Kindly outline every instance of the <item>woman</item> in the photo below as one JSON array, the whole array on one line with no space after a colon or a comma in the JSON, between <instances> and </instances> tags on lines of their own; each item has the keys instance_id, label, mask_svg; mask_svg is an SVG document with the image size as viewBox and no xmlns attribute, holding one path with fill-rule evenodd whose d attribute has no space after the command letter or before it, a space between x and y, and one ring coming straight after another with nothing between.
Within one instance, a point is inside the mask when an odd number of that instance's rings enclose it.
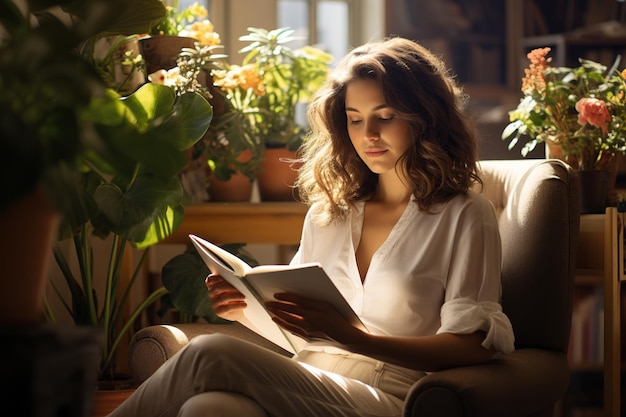
<instances>
[{"instance_id":1,"label":"woman","mask_svg":"<svg viewBox=\"0 0 626 417\"><path fill-rule=\"evenodd\" d=\"M499 306L501 250L496 218L491 204L470 188L480 182L476 170L476 142L474 130L462 109L462 95L440 60L420 45L398 37L353 49L339 64L311 104L307 113L312 130L303 148L303 162L298 181L299 192L310 207L304 223L301 246L291 263L320 262L371 333L351 327L328 303L290 294L277 294L278 301L268 304L278 325L312 342L292 359L222 335L198 337L147 380L112 416L284 416L315 417L342 416L399 416L409 387L426 373L457 366L485 363L495 355L513 351L512 327ZM239 320L246 305L244 297L219 276L210 275L205 282L216 313L226 319Z\"/></svg>"}]
</instances>

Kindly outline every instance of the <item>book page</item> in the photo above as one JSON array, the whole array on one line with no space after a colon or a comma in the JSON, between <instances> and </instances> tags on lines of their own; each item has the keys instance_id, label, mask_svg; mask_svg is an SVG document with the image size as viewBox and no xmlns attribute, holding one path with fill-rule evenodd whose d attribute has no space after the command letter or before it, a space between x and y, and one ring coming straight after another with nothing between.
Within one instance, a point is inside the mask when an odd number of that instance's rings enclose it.
<instances>
[{"instance_id":1,"label":"book page","mask_svg":"<svg viewBox=\"0 0 626 417\"><path fill-rule=\"evenodd\" d=\"M225 267L229 267L233 271L235 275L241 277L245 275L247 271L251 269L249 265L235 255L195 235L190 234L189 237L197 248L200 244L204 249L209 251L208 255L215 261L220 263Z\"/></svg>"},{"instance_id":2,"label":"book page","mask_svg":"<svg viewBox=\"0 0 626 417\"><path fill-rule=\"evenodd\" d=\"M326 273L318 262L309 264L293 265L288 268L253 268L247 273L245 278L258 293L264 301L274 300L274 294L281 292L292 292L313 299L323 300L331 304L354 326L368 333L368 331L357 315Z\"/></svg>"}]
</instances>

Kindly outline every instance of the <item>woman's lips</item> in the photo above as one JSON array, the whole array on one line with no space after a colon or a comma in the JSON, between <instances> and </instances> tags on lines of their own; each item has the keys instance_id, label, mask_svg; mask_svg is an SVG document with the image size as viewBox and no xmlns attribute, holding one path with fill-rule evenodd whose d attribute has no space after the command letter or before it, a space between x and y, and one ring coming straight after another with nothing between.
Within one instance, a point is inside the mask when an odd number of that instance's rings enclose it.
<instances>
[{"instance_id":1,"label":"woman's lips","mask_svg":"<svg viewBox=\"0 0 626 417\"><path fill-rule=\"evenodd\" d=\"M367 149L366 148L365 153L368 157L377 157L382 155L387 152L386 150L382 149Z\"/></svg>"}]
</instances>

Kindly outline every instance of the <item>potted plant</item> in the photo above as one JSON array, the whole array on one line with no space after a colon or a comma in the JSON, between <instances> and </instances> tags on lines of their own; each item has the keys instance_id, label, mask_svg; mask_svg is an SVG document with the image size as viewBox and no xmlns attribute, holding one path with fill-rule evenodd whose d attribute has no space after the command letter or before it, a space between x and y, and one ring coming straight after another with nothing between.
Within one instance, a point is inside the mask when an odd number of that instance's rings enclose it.
<instances>
[{"instance_id":1,"label":"potted plant","mask_svg":"<svg viewBox=\"0 0 626 417\"><path fill-rule=\"evenodd\" d=\"M65 195L72 183L69 179L82 164L77 161L82 155L94 163L109 162L113 167L118 163L110 158L116 144L90 132L94 123L82 118L83 110L93 98L104 94L105 86L89 64L75 53L80 43L98 33L107 31L122 33L131 21L146 28L162 10L162 5L151 0L141 0L129 5L127 11L134 16L131 20L119 11L124 9L123 2L115 0L105 5L89 2L52 1L48 2L17 2L2 0L0 4L0 87L3 92L0 98L1 149L3 173L3 194L0 200L0 209L6 212L16 203L34 193L42 192L56 212L63 208L64 198L55 198ZM26 283L30 278L37 282L34 286L38 290L24 291L24 296L34 295L30 301L23 300L12 291L4 292L8 298L7 303L1 303L3 321L39 322L43 312L43 290L46 280L45 274L33 273L27 275L15 290L30 288ZM72 5L76 24L69 27L45 9L55 5L63 7ZM16 265L16 273L20 274L15 258L11 257L7 265ZM101 13L92 14L93 6L102 6ZM40 19L37 25L30 24L32 15ZM43 255L34 258L44 260Z\"/></svg>"},{"instance_id":2,"label":"potted plant","mask_svg":"<svg viewBox=\"0 0 626 417\"><path fill-rule=\"evenodd\" d=\"M64 259L62 251L55 249L54 254L67 276L73 299L66 305L82 328L104 327L102 349L98 349L100 369L96 371L95 358L87 364L100 376L114 374L111 365L120 341L118 331L126 331L131 325L134 313L127 324L121 326L119 309L126 296L118 277L123 252L128 241L139 247L154 243L172 231L182 221L184 196L177 173L187 162L186 151L202 136L211 120L211 107L199 93L178 94L172 87L147 84L129 96L122 96L108 87L90 60L79 54L81 45L93 38L116 33L124 35L143 32L165 12L160 0L112 1L25 2L23 10L13 1L1 0L0 5L0 23L4 32L0 44L0 110L1 148L4 192L0 204L2 224L14 225L15 235L6 235L15 250L3 251L3 259L11 280L3 293L2 322L7 325L26 324L37 326L44 318L44 293L53 239L72 237L80 260L79 279L73 279L71 266ZM92 232L112 235L113 246L104 299L97 302L93 291ZM41 224L28 217L24 223L14 219L9 214L36 214L49 207L58 219L46 231L40 228L29 233L27 226ZM66 8L42 12L30 7L36 5L46 8L57 4ZM31 201L39 205L33 209L24 209L22 202ZM31 25L32 16L39 18L38 25ZM91 371L84 370L87 385ZM37 361L53 364L54 359ZM62 20L71 20L74 24L66 25ZM17 254L27 255L21 262ZM104 308L97 312L96 304Z\"/></svg>"},{"instance_id":3,"label":"potted plant","mask_svg":"<svg viewBox=\"0 0 626 417\"><path fill-rule=\"evenodd\" d=\"M71 292L71 301L65 304L69 313L77 324L87 324L100 327L104 333L103 352L99 366L99 374L102 379L112 379L116 376L115 359L119 345L143 310L166 293L163 287L150 294L127 318L122 315L132 287L143 262L145 252L128 283L122 281L121 267L128 244L141 250L147 248L171 234L180 224L184 216L184 205L188 199L179 175L189 162L189 151L205 133L212 119L212 109L204 97L202 88L194 82L200 65L187 66L174 85L168 86L157 83L146 83L129 96L121 96L110 89L106 90L107 96L113 99L94 99L85 112L85 117L97 122L96 127L101 134L114 138L119 147L113 157L124 164L110 171L106 167L86 165L77 180L82 193L66 196L68 206L87 208L78 212L78 216L66 216L61 228L60 239L72 238L80 270L76 277L58 246L53 254ZM105 238L110 236L112 240L107 257L109 261L105 281L104 299L99 301L94 291L93 238Z\"/></svg>"},{"instance_id":4,"label":"potted plant","mask_svg":"<svg viewBox=\"0 0 626 417\"><path fill-rule=\"evenodd\" d=\"M147 37L142 37L139 41L141 53L146 63L146 71L150 80L179 88L176 84L181 78L179 74L191 72L187 69L193 65L194 75L184 76L193 81L213 106L215 118L224 112L223 98L217 93L212 83L210 74L215 62L226 56L218 53L221 40L212 23L208 18L208 10L197 2L181 10L176 1L173 6L167 6L165 16L153 24ZM191 162L184 174L187 188L192 191L192 202L203 202L209 199L208 188L211 169L208 165L208 154L219 152L214 141L208 139L214 135L209 131L203 139L196 144L190 153Z\"/></svg>"},{"instance_id":5,"label":"potted plant","mask_svg":"<svg viewBox=\"0 0 626 417\"><path fill-rule=\"evenodd\" d=\"M183 9L179 9L179 2L175 1L173 5L167 6L165 14L151 25L146 36L142 36L140 40L140 47L142 55L146 63L148 75L161 70L169 70L176 67L179 54L183 48L193 48L196 42L201 46L212 46L219 45L221 41L211 22L208 18L208 11L204 6L196 2Z\"/></svg>"},{"instance_id":6,"label":"potted plant","mask_svg":"<svg viewBox=\"0 0 626 417\"><path fill-rule=\"evenodd\" d=\"M293 158L305 135L305 127L297 121L297 106L307 102L324 81L329 70L329 63L333 60L331 55L311 45L293 50L287 45L296 40L293 30L287 27L270 30L250 27L247 34L238 39L249 43L239 51L245 55L241 66L225 64L223 70L213 71L214 84L222 90L227 103L227 114L217 118L213 127L224 135L221 140L236 150L247 147L252 151L249 177L258 176L261 199L281 199L285 197L274 198L265 192L263 176L271 171L268 164L278 161L284 155L270 156L265 151L275 149L288 150L287 158ZM224 177L237 165L230 160L220 175ZM269 179L270 183L285 183L284 171L277 180ZM288 174L291 169L288 164L279 164L285 166ZM287 193L291 196L291 189L287 187ZM287 180L289 186L294 182Z\"/></svg>"},{"instance_id":7,"label":"potted plant","mask_svg":"<svg viewBox=\"0 0 626 417\"><path fill-rule=\"evenodd\" d=\"M105 31L124 33L131 23L145 28L163 12L162 4L153 0L123 1L20 1L0 0L0 138L3 195L0 199L0 221L4 237L10 244L4 246L1 259L4 266L0 313L2 327L4 354L10 355L6 341L10 340L14 354L5 375L7 379L19 376L12 381L10 390L3 390L2 399L6 412L23 414L28 403L34 415L40 410L63 409L65 413L81 415L91 406L89 393L72 392L68 384L90 386L95 380L96 369L94 365L99 354L97 338L91 328L59 329L44 325L44 297L53 243L56 239L59 221L72 213L79 215L79 208L67 204L67 197L82 192L76 185L76 178L85 167L106 167L105 172L124 168L124 158L117 158L121 143L99 131L97 122L90 118L85 110L93 100L117 102L117 99L106 94L106 87L92 66L76 52L83 41ZM46 378L55 375L54 384ZM82 384L76 378L78 374L83 376Z\"/></svg>"},{"instance_id":8,"label":"potted plant","mask_svg":"<svg viewBox=\"0 0 626 417\"><path fill-rule=\"evenodd\" d=\"M579 59L580 67L550 67L551 59L548 55L550 48L537 48L528 53L530 64L522 81L522 91L524 95L516 109L510 112L510 122L503 131L502 138L509 141L510 150L521 140L526 140L520 151L524 157L540 143L545 143L548 157L558 157L578 169L582 184L587 182L587 176L601 176L601 180L592 182L592 188L605 190L599 193L600 201L596 204L586 201L583 187L583 212L604 212L607 188L612 173L614 182L617 156L626 154L626 103L624 99L626 92L626 83L623 72L618 71L619 60L610 68L591 60Z\"/></svg>"}]
</instances>

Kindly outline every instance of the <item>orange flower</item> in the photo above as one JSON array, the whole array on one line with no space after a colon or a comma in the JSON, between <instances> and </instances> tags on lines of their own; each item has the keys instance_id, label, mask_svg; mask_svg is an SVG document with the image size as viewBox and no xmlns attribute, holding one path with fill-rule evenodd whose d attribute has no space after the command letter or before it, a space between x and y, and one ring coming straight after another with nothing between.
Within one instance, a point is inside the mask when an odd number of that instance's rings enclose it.
<instances>
[{"instance_id":1,"label":"orange flower","mask_svg":"<svg viewBox=\"0 0 626 417\"><path fill-rule=\"evenodd\" d=\"M545 47L547 48L538 48L531 51L526 55L530 61L529 68L524 70L525 74L522 80L522 92L526 92L528 89L532 89L536 91L540 91L544 89L546 84L545 85L544 71L548 68L552 58L546 58L546 55L550 52L551 48Z\"/></svg>"},{"instance_id":2,"label":"orange flower","mask_svg":"<svg viewBox=\"0 0 626 417\"><path fill-rule=\"evenodd\" d=\"M187 26L185 30L181 31L181 36L188 36L194 38L198 40L201 46L211 46L220 44L221 42L220 38L218 33L214 31L214 25L210 21L205 19L201 21L197 21L188 26Z\"/></svg>"},{"instance_id":3,"label":"orange flower","mask_svg":"<svg viewBox=\"0 0 626 417\"><path fill-rule=\"evenodd\" d=\"M250 88L253 89L255 94L259 96L265 95L265 89L260 76L255 66L251 64L243 66L233 65L230 70L221 77L215 80L214 84L224 90L234 89L240 87L245 90ZM215 75L219 77L221 74L216 73Z\"/></svg>"},{"instance_id":4,"label":"orange flower","mask_svg":"<svg viewBox=\"0 0 626 417\"><path fill-rule=\"evenodd\" d=\"M582 98L576 103L575 108L579 112L578 119L578 123L583 126L584 126L588 123L594 126L601 128L605 136L608 132L607 123L611 121L611 117L606 106L606 103L602 100L591 98Z\"/></svg>"}]
</instances>

